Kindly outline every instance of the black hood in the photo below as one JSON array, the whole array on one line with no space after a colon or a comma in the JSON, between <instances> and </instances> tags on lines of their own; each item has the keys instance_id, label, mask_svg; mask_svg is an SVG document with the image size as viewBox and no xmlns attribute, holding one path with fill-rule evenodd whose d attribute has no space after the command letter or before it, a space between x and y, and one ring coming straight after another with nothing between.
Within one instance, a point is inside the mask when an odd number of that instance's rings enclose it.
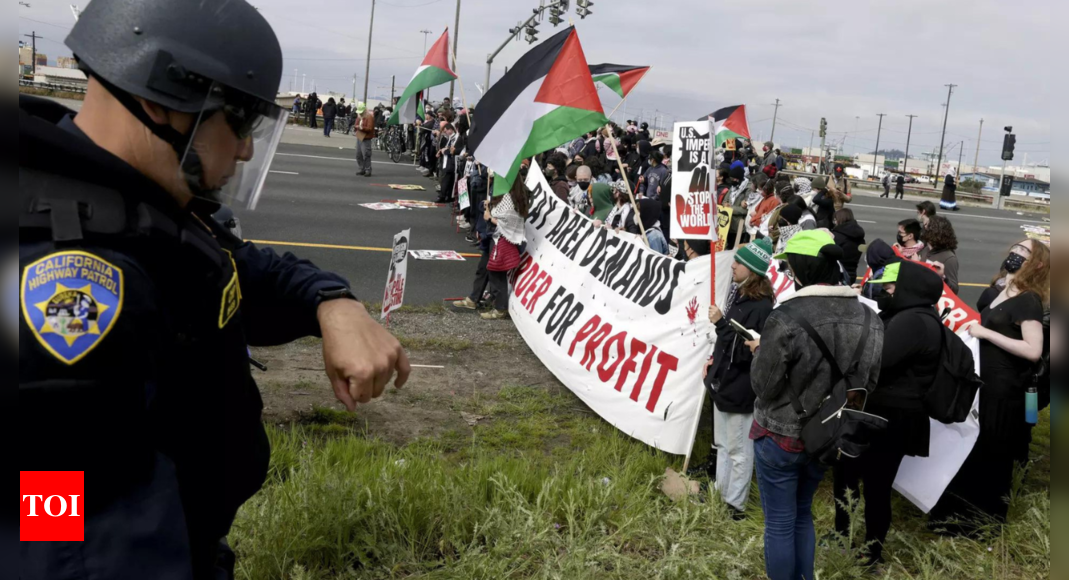
<instances>
[{"instance_id":1,"label":"black hood","mask_svg":"<svg viewBox=\"0 0 1069 580\"><path fill-rule=\"evenodd\" d=\"M942 297L944 289L944 284L940 276L926 266L909 261L901 261L894 297L887 304L883 314L888 315L908 309L921 307L934 308Z\"/></svg>"},{"instance_id":2,"label":"black hood","mask_svg":"<svg viewBox=\"0 0 1069 580\"><path fill-rule=\"evenodd\" d=\"M847 238L860 245L864 243L865 235L866 235L864 230L857 221L851 221L840 224L834 229L834 233L842 235Z\"/></svg>"},{"instance_id":3,"label":"black hood","mask_svg":"<svg viewBox=\"0 0 1069 580\"><path fill-rule=\"evenodd\" d=\"M880 238L869 243L866 254L866 262L871 269L877 271L885 267L890 264L901 260L890 246Z\"/></svg>"}]
</instances>

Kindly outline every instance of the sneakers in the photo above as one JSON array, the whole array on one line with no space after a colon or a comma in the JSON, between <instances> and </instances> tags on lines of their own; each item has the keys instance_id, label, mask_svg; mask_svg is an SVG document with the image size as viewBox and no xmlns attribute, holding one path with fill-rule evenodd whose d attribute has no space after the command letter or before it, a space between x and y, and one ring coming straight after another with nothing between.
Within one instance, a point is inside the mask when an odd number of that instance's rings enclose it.
<instances>
[{"instance_id":1,"label":"sneakers","mask_svg":"<svg viewBox=\"0 0 1069 580\"><path fill-rule=\"evenodd\" d=\"M496 309L488 313L483 313L480 317L484 320L490 321L495 320L504 320L509 318L509 314L505 311L500 311Z\"/></svg>"},{"instance_id":2,"label":"sneakers","mask_svg":"<svg viewBox=\"0 0 1069 580\"><path fill-rule=\"evenodd\" d=\"M464 300L460 301L453 302L452 307L470 310L477 310L479 306L469 298L465 298Z\"/></svg>"}]
</instances>

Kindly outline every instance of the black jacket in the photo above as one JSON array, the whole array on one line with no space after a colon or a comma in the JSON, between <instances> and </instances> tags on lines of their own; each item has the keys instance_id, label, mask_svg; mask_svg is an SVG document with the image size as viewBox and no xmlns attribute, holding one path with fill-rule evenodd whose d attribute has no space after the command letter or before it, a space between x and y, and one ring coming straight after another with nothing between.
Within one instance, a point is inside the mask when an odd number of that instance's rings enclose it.
<instances>
[{"instance_id":1,"label":"black jacket","mask_svg":"<svg viewBox=\"0 0 1069 580\"><path fill-rule=\"evenodd\" d=\"M819 191L813 199L813 204L815 207L814 214L819 228L823 228L830 229L835 211L834 199L831 193L824 191Z\"/></svg>"},{"instance_id":2,"label":"black jacket","mask_svg":"<svg viewBox=\"0 0 1069 580\"><path fill-rule=\"evenodd\" d=\"M929 452L930 422L923 405L923 398L935 379L941 355L943 329L935 308L942 295L943 283L937 274L925 267L905 260L901 267L894 297L887 301L881 300L881 306L885 308L881 314L886 326L881 375L877 388L870 397L868 411L888 419L889 427L882 440L884 444L912 456L927 457Z\"/></svg>"},{"instance_id":3,"label":"black jacket","mask_svg":"<svg viewBox=\"0 0 1069 580\"><path fill-rule=\"evenodd\" d=\"M766 322L774 307L771 298L755 301L740 295L736 303L716 325L717 337L713 362L705 381L713 390L712 398L719 410L725 413L753 414L756 395L752 386L750 373L753 356L744 339L737 334L729 321L734 320L746 328L761 334Z\"/></svg>"},{"instance_id":4,"label":"black jacket","mask_svg":"<svg viewBox=\"0 0 1069 580\"><path fill-rule=\"evenodd\" d=\"M856 283L859 265L862 257L861 246L865 245L865 232L858 222L850 221L837 226L833 231L835 243L845 252L841 262L847 273L851 284Z\"/></svg>"},{"instance_id":5,"label":"black jacket","mask_svg":"<svg viewBox=\"0 0 1069 580\"><path fill-rule=\"evenodd\" d=\"M329 102L323 106L323 119L328 120L335 119L337 115L338 109L337 105Z\"/></svg>"},{"instance_id":6,"label":"black jacket","mask_svg":"<svg viewBox=\"0 0 1069 580\"><path fill-rule=\"evenodd\" d=\"M249 369L248 347L277 345L320 332L316 316L319 290L349 286L345 281L287 253L284 257L236 239L209 217L219 206L200 201L182 210L166 192L122 161L96 146L70 120L72 112L52 102L21 96L19 118L20 271L58 256L82 256L109 266L106 284L88 283L90 271L65 270L62 279L40 280L35 294L59 296L58 285L90 289L88 317L101 331L78 337L72 345L85 356L73 362L64 359L51 332L34 317L20 319L18 431L23 437L20 471L87 471L86 492L93 500L85 504L85 542L77 544L23 543L20 576L27 580L61 576L58 571L75 565L81 572L61 577L156 578L210 578L219 539L227 535L239 507L259 490L267 474L270 448L262 423L262 400ZM48 199L70 195L83 202L81 210L60 229L75 236L62 242L53 241L63 235L43 210L60 211Z\"/></svg>"}]
</instances>

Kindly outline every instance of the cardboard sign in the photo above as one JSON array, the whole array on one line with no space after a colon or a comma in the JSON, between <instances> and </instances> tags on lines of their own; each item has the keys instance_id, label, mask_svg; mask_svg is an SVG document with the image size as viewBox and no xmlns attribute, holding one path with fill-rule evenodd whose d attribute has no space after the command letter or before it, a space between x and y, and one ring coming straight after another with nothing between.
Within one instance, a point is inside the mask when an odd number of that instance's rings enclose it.
<instances>
[{"instance_id":1,"label":"cardboard sign","mask_svg":"<svg viewBox=\"0 0 1069 580\"><path fill-rule=\"evenodd\" d=\"M413 259L424 261L466 261L465 258L455 251L442 251L420 250L414 250L409 253Z\"/></svg>"},{"instance_id":2,"label":"cardboard sign","mask_svg":"<svg viewBox=\"0 0 1069 580\"><path fill-rule=\"evenodd\" d=\"M385 320L392 312L401 308L403 304L407 275L407 264L410 240L410 229L395 235L391 260L383 302L381 318Z\"/></svg>"},{"instance_id":3,"label":"cardboard sign","mask_svg":"<svg viewBox=\"0 0 1069 580\"><path fill-rule=\"evenodd\" d=\"M715 182L714 160L711 136L711 124L707 121L676 124L676 141L673 150L673 168L674 174L671 195L671 239L696 239L719 241L712 190Z\"/></svg>"},{"instance_id":4,"label":"cardboard sign","mask_svg":"<svg viewBox=\"0 0 1069 580\"><path fill-rule=\"evenodd\" d=\"M465 210L471 207L470 199L468 187L468 181L467 176L457 181L457 187L459 206L459 210Z\"/></svg>"}]
</instances>

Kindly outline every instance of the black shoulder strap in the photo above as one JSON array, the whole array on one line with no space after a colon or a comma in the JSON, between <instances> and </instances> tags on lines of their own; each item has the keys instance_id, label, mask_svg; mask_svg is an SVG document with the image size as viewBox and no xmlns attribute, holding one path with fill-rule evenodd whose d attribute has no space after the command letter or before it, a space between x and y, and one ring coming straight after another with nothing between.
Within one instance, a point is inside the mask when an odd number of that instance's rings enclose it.
<instances>
[{"instance_id":1,"label":"black shoulder strap","mask_svg":"<svg viewBox=\"0 0 1069 580\"><path fill-rule=\"evenodd\" d=\"M832 388L844 381L848 382L848 387L852 389L851 379L856 374L865 350L870 335L872 310L867 307L863 307L865 313L862 335L852 360L851 365L844 374L839 364L823 339L811 324L804 317L796 316L788 309L784 309L784 313L798 324L810 337L821 352L825 360L831 366L831 384ZM805 410L800 401L797 393L791 392L791 404L797 414L804 416Z\"/></svg>"}]
</instances>

